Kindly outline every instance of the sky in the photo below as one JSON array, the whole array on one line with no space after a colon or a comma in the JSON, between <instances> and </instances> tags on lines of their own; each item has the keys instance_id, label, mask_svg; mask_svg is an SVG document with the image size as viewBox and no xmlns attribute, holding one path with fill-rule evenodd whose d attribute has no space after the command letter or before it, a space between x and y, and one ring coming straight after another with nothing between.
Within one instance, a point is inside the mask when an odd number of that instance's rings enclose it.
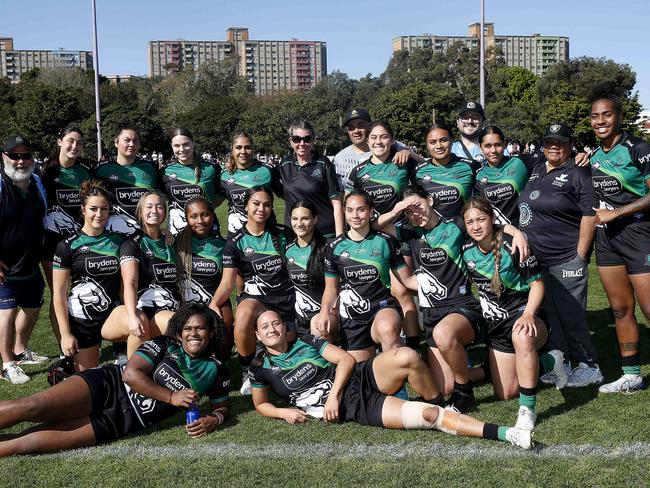
<instances>
[{"instance_id":1,"label":"sky","mask_svg":"<svg viewBox=\"0 0 650 488\"><path fill-rule=\"evenodd\" d=\"M148 40L225 40L226 29L231 26L249 27L250 39L293 39L326 41L329 72L339 69L355 79L370 73L377 75L384 71L390 58L392 39L401 35L435 34L440 35L467 35L467 25L480 20L480 0L407 0L390 2L379 0L264 1L258 0L97 0L100 73L105 74L127 74L146 75L148 71ZM588 56L609 58L617 62L629 64L637 76L636 90L644 107L650 110L650 56L648 52L648 22L650 15L650 0L548 0L544 2L528 0L485 0L485 22L494 22L496 35L564 35L570 37L570 57ZM3 15L0 36L13 37L15 49L51 49L92 50L92 0L0 0L0 11L11 11L11 16Z\"/></svg>"}]
</instances>

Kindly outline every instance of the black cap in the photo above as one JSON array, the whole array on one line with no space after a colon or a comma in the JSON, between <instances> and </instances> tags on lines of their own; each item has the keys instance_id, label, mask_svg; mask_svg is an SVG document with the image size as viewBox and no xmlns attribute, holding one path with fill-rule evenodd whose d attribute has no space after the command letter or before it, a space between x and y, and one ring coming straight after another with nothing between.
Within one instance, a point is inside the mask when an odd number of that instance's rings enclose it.
<instances>
[{"instance_id":1,"label":"black cap","mask_svg":"<svg viewBox=\"0 0 650 488\"><path fill-rule=\"evenodd\" d=\"M567 142L571 141L572 137L572 132L570 127L564 124L556 123L549 126L546 130L544 134L543 140L552 139L557 140L563 142Z\"/></svg>"},{"instance_id":2,"label":"black cap","mask_svg":"<svg viewBox=\"0 0 650 488\"><path fill-rule=\"evenodd\" d=\"M483 119L485 116L483 108L480 103L472 101L467 101L460 107L459 112L459 118L463 114L467 112L475 112L479 114Z\"/></svg>"},{"instance_id":3,"label":"black cap","mask_svg":"<svg viewBox=\"0 0 650 488\"><path fill-rule=\"evenodd\" d=\"M25 146L31 149L31 144L27 138L19 134L10 137L7 139L3 147L3 152L11 152L15 148L19 146Z\"/></svg>"},{"instance_id":4,"label":"black cap","mask_svg":"<svg viewBox=\"0 0 650 488\"><path fill-rule=\"evenodd\" d=\"M346 114L343 124L343 126L347 126L348 123L352 120L358 119L367 121L368 122L372 122L369 113L366 109L362 108L355 108Z\"/></svg>"}]
</instances>

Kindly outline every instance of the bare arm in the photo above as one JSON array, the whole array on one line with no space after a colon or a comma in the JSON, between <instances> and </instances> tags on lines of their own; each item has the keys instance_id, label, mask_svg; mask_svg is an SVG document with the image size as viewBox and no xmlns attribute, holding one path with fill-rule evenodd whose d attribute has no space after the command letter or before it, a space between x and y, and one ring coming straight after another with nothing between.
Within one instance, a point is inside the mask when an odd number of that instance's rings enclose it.
<instances>
[{"instance_id":1,"label":"bare arm","mask_svg":"<svg viewBox=\"0 0 650 488\"><path fill-rule=\"evenodd\" d=\"M344 220L342 200L342 196L340 194L331 200L333 211L336 235L341 235L344 231Z\"/></svg>"},{"instance_id":2,"label":"bare arm","mask_svg":"<svg viewBox=\"0 0 650 488\"><path fill-rule=\"evenodd\" d=\"M124 302L125 307L127 311L128 321L128 325L130 334L136 337L140 337L145 334L145 327L137 313L137 302L138 298L137 293L139 278L139 265L137 260L132 259L121 264L120 269L122 278Z\"/></svg>"},{"instance_id":3,"label":"bare arm","mask_svg":"<svg viewBox=\"0 0 650 488\"><path fill-rule=\"evenodd\" d=\"M214 295L210 302L209 307L215 311L216 313L220 315L219 306L225 302L229 297L232 291L236 281L238 270L235 268L224 268L221 281L218 287L215 291Z\"/></svg>"},{"instance_id":4,"label":"bare arm","mask_svg":"<svg viewBox=\"0 0 650 488\"><path fill-rule=\"evenodd\" d=\"M595 222L596 224L596 216L583 216L580 223L579 238L577 246L577 253L581 259L585 260L592 246L596 231Z\"/></svg>"},{"instance_id":5,"label":"bare arm","mask_svg":"<svg viewBox=\"0 0 650 488\"><path fill-rule=\"evenodd\" d=\"M418 285L416 276L412 272L410 268L407 263L407 266L401 268L396 272L393 271L393 274L401 284L410 290L417 291L418 289Z\"/></svg>"},{"instance_id":6,"label":"bare arm","mask_svg":"<svg viewBox=\"0 0 650 488\"><path fill-rule=\"evenodd\" d=\"M70 282L70 269L53 269L53 304L61 338L61 349L64 355L70 357L78 352L78 344L77 340L72 334L70 328L68 314L67 295Z\"/></svg>"},{"instance_id":7,"label":"bare arm","mask_svg":"<svg viewBox=\"0 0 650 488\"><path fill-rule=\"evenodd\" d=\"M650 211L650 192L644 196L622 207L610 210L608 209L598 209L596 212L596 224L604 224L612 221L618 218L625 217L640 212ZM650 189L650 179L646 180L646 184Z\"/></svg>"},{"instance_id":8,"label":"bare arm","mask_svg":"<svg viewBox=\"0 0 650 488\"><path fill-rule=\"evenodd\" d=\"M265 417L282 419L291 424L298 423L302 423L306 422L308 418L304 411L294 408L279 408L273 405L270 401L268 393L268 388L260 388L252 387L252 397L255 408L258 413Z\"/></svg>"},{"instance_id":9,"label":"bare arm","mask_svg":"<svg viewBox=\"0 0 650 488\"><path fill-rule=\"evenodd\" d=\"M513 333L515 333L537 337L537 332L534 317L543 302L544 292L544 284L541 278L529 283L530 289L527 304L522 314L513 325Z\"/></svg>"},{"instance_id":10,"label":"bare arm","mask_svg":"<svg viewBox=\"0 0 650 488\"><path fill-rule=\"evenodd\" d=\"M329 343L325 348L322 353L323 358L336 365L336 371L332 387L328 395L324 408L324 420L328 422L335 422L339 420L339 407L344 387L348 382L353 372L356 362L353 356L340 348Z\"/></svg>"},{"instance_id":11,"label":"bare arm","mask_svg":"<svg viewBox=\"0 0 650 488\"><path fill-rule=\"evenodd\" d=\"M330 331L329 318L330 313L336 305L339 292L339 277L332 278L330 277L325 277L325 287L321 301L321 310L316 318L317 326L322 330Z\"/></svg>"}]
</instances>

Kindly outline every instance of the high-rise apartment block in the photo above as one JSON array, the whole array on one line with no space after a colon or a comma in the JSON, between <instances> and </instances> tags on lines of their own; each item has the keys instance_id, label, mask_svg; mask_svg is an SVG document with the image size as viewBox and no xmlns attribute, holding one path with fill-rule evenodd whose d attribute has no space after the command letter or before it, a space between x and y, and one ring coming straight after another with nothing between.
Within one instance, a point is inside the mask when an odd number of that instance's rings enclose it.
<instances>
[{"instance_id":1,"label":"high-rise apartment block","mask_svg":"<svg viewBox=\"0 0 650 488\"><path fill-rule=\"evenodd\" d=\"M253 88L255 95L274 93L283 90L297 90L311 88L327 74L326 42L317 41L285 40L250 40L248 28L240 27L229 27L225 41L189 41L185 40L167 41L149 41L149 76L164 76L172 72L188 68L197 69L201 64L209 62L218 62L235 55L238 59L238 74L246 78Z\"/></svg>"},{"instance_id":2,"label":"high-rise apartment block","mask_svg":"<svg viewBox=\"0 0 650 488\"><path fill-rule=\"evenodd\" d=\"M9 37L0 37L0 77L9 79L14 82L19 81L21 75L28 70L35 68L73 68L78 67L84 69L93 69L92 51L76 51L60 49L58 50L18 50L14 49L13 38Z\"/></svg>"},{"instance_id":3,"label":"high-rise apartment block","mask_svg":"<svg viewBox=\"0 0 650 488\"><path fill-rule=\"evenodd\" d=\"M544 36L536 33L530 36L494 35L494 23L484 23L486 48L494 48L491 52L505 61L508 66L520 66L528 69L538 76L545 73L552 64L569 60L569 38L565 36ZM459 42L468 48L479 47L480 23L469 24L469 31L467 36L442 36L431 34L425 34L414 36L403 36L393 39L393 52L418 48L430 48L435 52L444 52L453 44Z\"/></svg>"}]
</instances>

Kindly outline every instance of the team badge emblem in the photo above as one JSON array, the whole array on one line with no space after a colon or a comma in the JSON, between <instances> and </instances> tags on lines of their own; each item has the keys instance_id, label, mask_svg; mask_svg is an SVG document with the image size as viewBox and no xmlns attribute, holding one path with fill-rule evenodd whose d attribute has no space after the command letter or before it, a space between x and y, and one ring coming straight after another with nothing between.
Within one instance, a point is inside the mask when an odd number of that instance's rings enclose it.
<instances>
[{"instance_id":1,"label":"team badge emblem","mask_svg":"<svg viewBox=\"0 0 650 488\"><path fill-rule=\"evenodd\" d=\"M246 247L244 251L245 255L252 255L254 253L254 249L251 247Z\"/></svg>"},{"instance_id":2,"label":"team badge emblem","mask_svg":"<svg viewBox=\"0 0 650 488\"><path fill-rule=\"evenodd\" d=\"M560 129L562 127L558 124L555 124L550 127L550 131L553 133L557 133Z\"/></svg>"}]
</instances>

